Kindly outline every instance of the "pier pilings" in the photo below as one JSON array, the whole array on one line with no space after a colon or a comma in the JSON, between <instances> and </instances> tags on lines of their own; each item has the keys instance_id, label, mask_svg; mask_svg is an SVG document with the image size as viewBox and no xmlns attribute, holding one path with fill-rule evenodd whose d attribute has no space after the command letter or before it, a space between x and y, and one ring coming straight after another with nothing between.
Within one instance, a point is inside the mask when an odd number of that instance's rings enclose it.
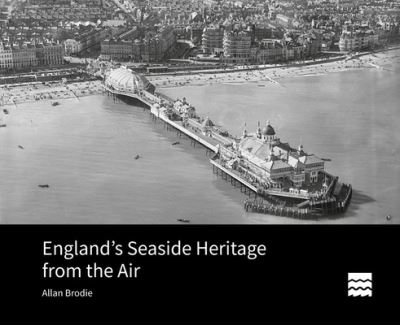
<instances>
[{"instance_id":1,"label":"pier pilings","mask_svg":"<svg viewBox=\"0 0 400 325\"><path fill-rule=\"evenodd\" d=\"M211 157L210 161L215 175L230 183L235 187L239 187L241 192L248 196L245 202L244 207L245 211L270 214L280 216L291 217L299 219L317 219L320 214L336 214L345 211L348 206L351 199L352 192L351 185L348 185L347 195L339 201L332 197L327 198L317 201L310 200L297 207L292 207L286 206L286 203L276 199L275 194L271 194L269 190L259 191L256 184L239 175L235 171L230 168L225 167L224 163L221 164L216 158L221 151L227 150L224 146L228 145L233 143L227 143L215 136L213 136L219 145L215 145L212 141L205 137L197 134L196 129L187 127L188 123L181 123L170 118L166 108L161 106L162 102L158 97L145 91L129 94L108 90L114 101L117 100L117 95L125 95L136 99L140 101L150 108L150 115L155 124L159 121L163 124L163 128L174 133L181 139L183 135L190 140L190 145L196 148L196 145L200 145L205 148L205 155ZM332 182L329 190L333 190L334 182ZM198 123L194 120L188 120L192 123ZM259 197L264 198L259 202ZM272 195L268 200L270 194Z\"/></svg>"},{"instance_id":2,"label":"pier pilings","mask_svg":"<svg viewBox=\"0 0 400 325\"><path fill-rule=\"evenodd\" d=\"M226 181L232 183L230 184L236 188L238 186L240 187L240 191L246 195L250 198L251 197L257 198L257 190L254 186L242 179L231 171L219 164L215 161L211 159L210 161L213 167L213 172L218 176L216 177L221 176L222 179Z\"/></svg>"}]
</instances>

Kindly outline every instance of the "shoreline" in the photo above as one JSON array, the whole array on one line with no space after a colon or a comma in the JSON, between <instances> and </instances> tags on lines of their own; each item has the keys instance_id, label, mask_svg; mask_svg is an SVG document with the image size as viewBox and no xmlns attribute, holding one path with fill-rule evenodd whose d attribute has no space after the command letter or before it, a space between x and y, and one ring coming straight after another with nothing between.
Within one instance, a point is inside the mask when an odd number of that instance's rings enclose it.
<instances>
[{"instance_id":1,"label":"shoreline","mask_svg":"<svg viewBox=\"0 0 400 325\"><path fill-rule=\"evenodd\" d=\"M3 127L7 127L7 117L12 113L12 109L18 109L18 105L42 102L43 103L47 102L49 105L56 106L60 105L64 101L70 99L75 99L78 101L82 97L97 95L105 93L102 82L98 80L87 81L75 82L64 84L61 82L48 82L44 84L40 82L32 84L20 84L4 85L0 86L2 93L0 100L0 123Z\"/></svg>"},{"instance_id":2,"label":"shoreline","mask_svg":"<svg viewBox=\"0 0 400 325\"><path fill-rule=\"evenodd\" d=\"M104 91L101 81L96 80L94 81L86 81L67 83L65 84L61 82L54 82L27 84L20 84L4 85L0 86L0 90L5 90L0 98L0 107L5 106L16 106L23 103L45 101L54 101L71 98L75 98L79 100L80 97L88 96L103 93Z\"/></svg>"},{"instance_id":3,"label":"shoreline","mask_svg":"<svg viewBox=\"0 0 400 325\"><path fill-rule=\"evenodd\" d=\"M234 71L224 71L211 73L201 72L195 74L167 75L147 75L147 79L155 85L157 89L182 87L183 86L201 86L210 85L218 83L227 84L240 84L256 82L263 82L263 86L270 84L280 85L279 80L284 78L323 75L334 72L343 72L365 69L380 69L382 65L387 65L393 59L399 56L391 50L399 50L400 46L395 48L388 49L374 53L362 53L349 58L325 62L315 62L298 65L278 66L277 67L271 66L263 68Z\"/></svg>"},{"instance_id":4,"label":"shoreline","mask_svg":"<svg viewBox=\"0 0 400 325\"><path fill-rule=\"evenodd\" d=\"M260 87L266 87L270 85L276 85L281 86L280 79L313 76L319 76L335 72L343 72L359 70L376 69L392 70L384 66L390 64L395 59L399 60L400 54L393 51L394 50L400 51L400 47L395 48L387 49L374 53L364 53L345 59L326 62L312 62L312 64L293 65L261 68L260 69L231 71L223 71L212 73L207 73L203 72L177 75L153 75L146 76L149 81L154 84L157 90L189 86L204 86L218 84L241 85L251 83L258 83ZM2 94L0 98L0 106L5 108L16 107L20 104L32 102L37 102L60 101L64 99L76 98L78 101L80 97L102 94L105 92L101 80L90 80L67 83L62 83L61 81L40 83L1 85ZM7 116L1 108L0 120Z\"/></svg>"}]
</instances>

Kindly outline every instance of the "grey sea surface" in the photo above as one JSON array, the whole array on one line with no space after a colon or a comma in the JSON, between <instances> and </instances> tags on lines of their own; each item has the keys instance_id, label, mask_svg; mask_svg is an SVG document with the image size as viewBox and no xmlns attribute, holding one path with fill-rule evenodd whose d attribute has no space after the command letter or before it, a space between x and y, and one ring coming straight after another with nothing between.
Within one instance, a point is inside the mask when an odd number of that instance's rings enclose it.
<instances>
[{"instance_id":1,"label":"grey sea surface","mask_svg":"<svg viewBox=\"0 0 400 325\"><path fill-rule=\"evenodd\" d=\"M7 128L0 128L0 223L97 223L176 223L177 218L190 219L192 223L306 223L293 219L245 212L243 208L244 194L214 174L205 150L199 146L193 147L188 139L178 137L176 133L167 130L161 122L156 123L150 117L149 111L132 102L116 101L104 94L85 98L64 100L59 106L52 106L50 102L25 103L12 108L7 120ZM294 146L303 145L306 151L333 161L326 163L326 170L340 177L340 181L353 184L354 194L350 207L344 215L307 223L400 223L400 116L399 112L400 68L398 64L388 69L374 69L281 79L277 85L268 82L172 88L160 90L171 97L185 97L201 115L206 115L232 133L240 135L246 121L248 132L254 131L259 120L263 125L269 119L280 138ZM49 184L50 188L39 188L38 184ZM385 220L387 215L393 216L390 221Z\"/></svg>"},{"instance_id":2,"label":"grey sea surface","mask_svg":"<svg viewBox=\"0 0 400 325\"><path fill-rule=\"evenodd\" d=\"M353 184L354 193L350 207L346 213L335 220L323 220L318 223L387 223L386 216L392 216L391 222L400 223L400 67L398 63L386 69L373 69L333 73L324 75L293 77L279 80L279 85L264 83L266 87L259 87L261 83L250 83L235 85L228 84L200 87L184 87L180 89L165 89L164 93L173 98L185 96L188 101L195 106L200 114L208 115L216 124L226 126L233 134L241 134L246 123L248 132L254 132L259 120L263 127L268 119L274 127L278 137L296 147L301 143L307 152L333 160L326 163L326 170L340 177L340 181ZM269 216L260 217L256 219L279 223L283 218Z\"/></svg>"}]
</instances>

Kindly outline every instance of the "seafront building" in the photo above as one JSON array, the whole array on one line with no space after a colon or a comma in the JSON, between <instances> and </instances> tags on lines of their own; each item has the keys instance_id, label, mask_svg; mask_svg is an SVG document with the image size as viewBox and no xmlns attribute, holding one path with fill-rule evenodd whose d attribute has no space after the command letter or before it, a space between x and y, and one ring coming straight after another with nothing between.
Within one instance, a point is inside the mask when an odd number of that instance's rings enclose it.
<instances>
[{"instance_id":1,"label":"seafront building","mask_svg":"<svg viewBox=\"0 0 400 325\"><path fill-rule=\"evenodd\" d=\"M37 44L35 50L37 62L39 66L47 66L60 65L64 63L64 49L62 45L63 44Z\"/></svg>"},{"instance_id":2,"label":"seafront building","mask_svg":"<svg viewBox=\"0 0 400 325\"><path fill-rule=\"evenodd\" d=\"M224 38L224 29L220 26L216 26L212 25L204 28L202 35L202 45L203 53L210 54L220 54L224 52L223 46Z\"/></svg>"},{"instance_id":3,"label":"seafront building","mask_svg":"<svg viewBox=\"0 0 400 325\"><path fill-rule=\"evenodd\" d=\"M375 34L371 29L367 31L357 31L353 32L349 31L344 31L340 37L339 46L340 51L358 51L368 49L372 49L378 45L379 45L379 36Z\"/></svg>"},{"instance_id":4,"label":"seafront building","mask_svg":"<svg viewBox=\"0 0 400 325\"><path fill-rule=\"evenodd\" d=\"M255 49L253 53L256 63L261 64L277 62L282 61L287 58L287 49L285 45L282 41L275 39L262 39L259 48Z\"/></svg>"},{"instance_id":5,"label":"seafront building","mask_svg":"<svg viewBox=\"0 0 400 325\"><path fill-rule=\"evenodd\" d=\"M37 66L38 65L38 61L36 55L36 50L35 46L29 45L23 45L21 46L12 46L13 67L15 70L19 70L33 66Z\"/></svg>"},{"instance_id":6,"label":"seafront building","mask_svg":"<svg viewBox=\"0 0 400 325\"><path fill-rule=\"evenodd\" d=\"M223 54L222 61L229 64L267 64L315 57L321 52L322 44L321 38L312 34L304 34L300 35L294 39L291 38L287 39L267 38L254 42L251 41L251 32L247 31L233 31L229 32L225 31Z\"/></svg>"},{"instance_id":7,"label":"seafront building","mask_svg":"<svg viewBox=\"0 0 400 325\"><path fill-rule=\"evenodd\" d=\"M229 32L225 31L223 42L223 46L224 54L223 61L226 63L243 64L248 64L251 60L251 35L244 31L236 32L238 31L231 31Z\"/></svg>"},{"instance_id":8,"label":"seafront building","mask_svg":"<svg viewBox=\"0 0 400 325\"><path fill-rule=\"evenodd\" d=\"M195 44L199 46L202 46L203 39L203 35L204 29L205 28L203 23L199 22L200 23L193 23L188 27L185 29L190 33L189 36L190 40Z\"/></svg>"},{"instance_id":9,"label":"seafront building","mask_svg":"<svg viewBox=\"0 0 400 325\"><path fill-rule=\"evenodd\" d=\"M297 44L301 46L303 46L303 51L302 53L303 57L314 57L321 53L322 49L322 37L321 35L317 33L309 32L310 33L305 33L300 35L297 39Z\"/></svg>"},{"instance_id":10,"label":"seafront building","mask_svg":"<svg viewBox=\"0 0 400 325\"><path fill-rule=\"evenodd\" d=\"M3 43L0 42L0 71L9 70L13 69L13 59L12 50L10 46L4 46Z\"/></svg>"},{"instance_id":11,"label":"seafront building","mask_svg":"<svg viewBox=\"0 0 400 325\"><path fill-rule=\"evenodd\" d=\"M56 66L64 63L64 49L62 44L54 44L50 43L46 44L38 44L34 45L30 44L16 45L6 45L0 42L0 70L4 71L15 70L23 70L31 67L44 66Z\"/></svg>"}]
</instances>

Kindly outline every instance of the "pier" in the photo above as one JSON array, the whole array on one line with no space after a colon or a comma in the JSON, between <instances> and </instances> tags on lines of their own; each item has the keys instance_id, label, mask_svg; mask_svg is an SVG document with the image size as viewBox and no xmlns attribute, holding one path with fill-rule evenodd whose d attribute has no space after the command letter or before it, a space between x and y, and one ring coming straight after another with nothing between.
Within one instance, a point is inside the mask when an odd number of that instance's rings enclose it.
<instances>
[{"instance_id":1,"label":"pier","mask_svg":"<svg viewBox=\"0 0 400 325\"><path fill-rule=\"evenodd\" d=\"M237 139L214 125L210 122L197 116L194 112L189 115L187 107L182 111L182 105L161 94L153 93L143 89L135 89L129 90L117 89L105 82L104 86L107 91L114 96L124 96L135 99L148 107L152 118L165 124L167 129L175 131L180 138L184 134L194 145L199 144L207 149L206 154L213 153L210 162L213 169L213 173L225 180L230 182L232 186L237 187L249 197L244 204L245 212L255 212L302 219L316 219L321 216L340 213L345 211L351 199L352 191L351 185L345 185L338 182L338 178L323 171L322 176L329 180L329 185L325 186L324 191L317 191L313 192L301 191L295 188L282 188L282 184L277 184L253 172L250 167L254 164L251 160L246 159L245 167L238 163L243 159L237 150Z\"/></svg>"},{"instance_id":2,"label":"pier","mask_svg":"<svg viewBox=\"0 0 400 325\"><path fill-rule=\"evenodd\" d=\"M195 146L196 143L201 145L214 153L218 153L220 151L218 150L231 151L224 146L231 145L233 141L219 135L214 132L209 133L212 136L205 136L198 131L201 129L201 124L193 118L187 118L186 128L181 121L175 121L170 119L167 115L167 109L161 105L166 103L169 100L164 96L155 95L145 90L138 92L128 92L112 88L105 85L105 89L111 94L116 95L126 96L137 100L149 107L152 117L165 123L169 127L175 130L180 134L186 135L192 142ZM257 194L257 188L228 169L211 159L210 162L212 164L214 173L221 174L224 179L230 178L232 185L240 184L241 191L251 195L251 193ZM169 105L173 105L170 101Z\"/></svg>"},{"instance_id":3,"label":"pier","mask_svg":"<svg viewBox=\"0 0 400 325\"><path fill-rule=\"evenodd\" d=\"M216 153L218 152L218 150L217 146L212 144L208 142L204 139L186 128L179 124L171 120L166 117L165 112L165 111L159 108L155 108L154 106L151 106L150 110L151 114L171 126L178 131L184 134L190 138L192 140L202 145L207 148Z\"/></svg>"},{"instance_id":4,"label":"pier","mask_svg":"<svg viewBox=\"0 0 400 325\"><path fill-rule=\"evenodd\" d=\"M245 180L226 168L214 161L214 160L210 159L210 163L212 164L213 168L213 172L217 174L221 174L221 175L224 179L228 181L228 177L230 179L231 185L235 186L239 185L242 192L244 191L244 192L250 196L253 192L254 193L256 197L258 191L257 188Z\"/></svg>"},{"instance_id":5,"label":"pier","mask_svg":"<svg viewBox=\"0 0 400 325\"><path fill-rule=\"evenodd\" d=\"M175 121L170 119L167 114L167 109L161 105L166 103L167 101L164 95L163 97L151 94L151 93L145 90L138 92L127 92L115 89L105 86L105 89L112 94L126 96L137 100L149 107L152 116L166 123L170 127L187 136L193 141L216 153L218 152L218 146L223 146L232 144L233 140L229 140L219 135L214 132L210 132L210 136L206 136L200 133L201 124L193 118L188 118L186 127L181 121ZM168 104L173 105L170 101Z\"/></svg>"}]
</instances>

